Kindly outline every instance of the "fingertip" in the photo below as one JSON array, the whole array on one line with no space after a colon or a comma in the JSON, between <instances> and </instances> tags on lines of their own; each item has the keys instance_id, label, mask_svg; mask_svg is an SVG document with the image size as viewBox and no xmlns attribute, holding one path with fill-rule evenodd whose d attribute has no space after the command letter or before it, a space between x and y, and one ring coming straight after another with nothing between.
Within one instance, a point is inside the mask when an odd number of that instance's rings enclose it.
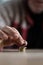
<instances>
[{"instance_id":1,"label":"fingertip","mask_svg":"<svg viewBox=\"0 0 43 65\"><path fill-rule=\"evenodd\" d=\"M28 42L27 44L27 41L24 40L24 43L20 46L25 46L23 47L27 46Z\"/></svg>"},{"instance_id":2,"label":"fingertip","mask_svg":"<svg viewBox=\"0 0 43 65\"><path fill-rule=\"evenodd\" d=\"M26 47L28 43L27 42L26 40L25 43Z\"/></svg>"}]
</instances>

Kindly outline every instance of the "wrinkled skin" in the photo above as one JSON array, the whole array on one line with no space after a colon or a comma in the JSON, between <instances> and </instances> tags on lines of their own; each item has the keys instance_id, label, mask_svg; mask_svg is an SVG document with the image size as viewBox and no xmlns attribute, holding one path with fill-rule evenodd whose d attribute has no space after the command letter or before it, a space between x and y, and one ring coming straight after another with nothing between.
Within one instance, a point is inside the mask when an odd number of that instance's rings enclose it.
<instances>
[{"instance_id":1,"label":"wrinkled skin","mask_svg":"<svg viewBox=\"0 0 43 65\"><path fill-rule=\"evenodd\" d=\"M4 26L2 30L0 30L0 40L2 40L2 43L0 43L0 48L2 48L6 46L10 46L16 44L14 45L20 46L24 45L25 47L27 44L27 43L22 37L18 31L14 28L13 27L5 26L5 28Z\"/></svg>"}]
</instances>

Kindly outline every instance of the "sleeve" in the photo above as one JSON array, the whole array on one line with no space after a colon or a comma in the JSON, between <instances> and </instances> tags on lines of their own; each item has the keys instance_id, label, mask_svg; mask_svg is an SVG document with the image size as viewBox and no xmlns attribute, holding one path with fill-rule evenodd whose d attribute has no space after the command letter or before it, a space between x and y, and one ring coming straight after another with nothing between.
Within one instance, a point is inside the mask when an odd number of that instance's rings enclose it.
<instances>
[{"instance_id":1,"label":"sleeve","mask_svg":"<svg viewBox=\"0 0 43 65\"><path fill-rule=\"evenodd\" d=\"M12 7L12 3L8 2L7 3L1 4L0 7L0 28L6 25L10 26L12 21L14 17L14 12Z\"/></svg>"}]
</instances>

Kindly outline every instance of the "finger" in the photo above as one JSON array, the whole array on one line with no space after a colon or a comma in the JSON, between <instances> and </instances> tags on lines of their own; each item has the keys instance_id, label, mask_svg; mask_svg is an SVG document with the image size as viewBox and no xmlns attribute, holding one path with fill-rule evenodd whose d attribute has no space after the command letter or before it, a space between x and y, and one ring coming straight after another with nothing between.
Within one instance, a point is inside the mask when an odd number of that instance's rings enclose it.
<instances>
[{"instance_id":1,"label":"finger","mask_svg":"<svg viewBox=\"0 0 43 65\"><path fill-rule=\"evenodd\" d=\"M14 39L17 39L20 34L19 33L15 28L12 28L8 26L7 26L2 29L2 30L10 36L14 37Z\"/></svg>"},{"instance_id":2,"label":"finger","mask_svg":"<svg viewBox=\"0 0 43 65\"><path fill-rule=\"evenodd\" d=\"M14 33L11 27L7 26L5 26L5 28L4 26L2 30L6 33L10 35L13 35Z\"/></svg>"},{"instance_id":3,"label":"finger","mask_svg":"<svg viewBox=\"0 0 43 65\"><path fill-rule=\"evenodd\" d=\"M27 46L27 41L25 41L17 30L13 27L12 28L14 31L15 29L16 37L18 37L16 40L17 45L22 46Z\"/></svg>"},{"instance_id":4,"label":"finger","mask_svg":"<svg viewBox=\"0 0 43 65\"><path fill-rule=\"evenodd\" d=\"M13 41L9 39L8 40L4 40L1 45L1 46L6 47L6 46L10 46L14 45Z\"/></svg>"},{"instance_id":5,"label":"finger","mask_svg":"<svg viewBox=\"0 0 43 65\"><path fill-rule=\"evenodd\" d=\"M17 45L22 45L27 43L24 43L24 40L18 31L13 27L12 28L8 26L7 26L3 28L3 31L7 33L8 34L13 37L14 41L14 43L15 41Z\"/></svg>"},{"instance_id":6,"label":"finger","mask_svg":"<svg viewBox=\"0 0 43 65\"><path fill-rule=\"evenodd\" d=\"M22 46L27 46L28 42L27 44L27 41L24 40L24 42Z\"/></svg>"},{"instance_id":7,"label":"finger","mask_svg":"<svg viewBox=\"0 0 43 65\"><path fill-rule=\"evenodd\" d=\"M8 40L8 37L1 29L0 32L0 39L6 40L7 38Z\"/></svg>"},{"instance_id":8,"label":"finger","mask_svg":"<svg viewBox=\"0 0 43 65\"><path fill-rule=\"evenodd\" d=\"M12 28L14 32L14 36L16 40L17 39L21 36L17 29L13 27Z\"/></svg>"}]
</instances>

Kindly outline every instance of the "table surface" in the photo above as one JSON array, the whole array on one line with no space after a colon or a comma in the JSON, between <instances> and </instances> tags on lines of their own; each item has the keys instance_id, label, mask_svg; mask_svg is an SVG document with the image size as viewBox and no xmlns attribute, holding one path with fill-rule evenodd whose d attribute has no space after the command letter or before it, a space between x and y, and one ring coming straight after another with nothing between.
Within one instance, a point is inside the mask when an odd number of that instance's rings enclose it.
<instances>
[{"instance_id":1,"label":"table surface","mask_svg":"<svg viewBox=\"0 0 43 65\"><path fill-rule=\"evenodd\" d=\"M15 50L10 49L12 50L8 49L7 51L6 49L2 52L0 52L0 65L43 65L43 50L35 50L31 49L25 51L27 52L18 52L20 51L15 49Z\"/></svg>"}]
</instances>

